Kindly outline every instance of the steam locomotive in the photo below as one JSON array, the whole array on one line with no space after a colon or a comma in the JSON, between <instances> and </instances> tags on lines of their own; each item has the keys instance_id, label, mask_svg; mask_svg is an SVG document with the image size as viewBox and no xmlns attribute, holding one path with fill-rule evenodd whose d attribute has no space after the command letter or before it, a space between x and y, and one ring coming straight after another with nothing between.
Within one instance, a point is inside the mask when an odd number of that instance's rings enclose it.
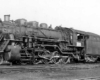
<instances>
[{"instance_id":1,"label":"steam locomotive","mask_svg":"<svg viewBox=\"0 0 100 80\"><path fill-rule=\"evenodd\" d=\"M18 19L14 21L11 21L10 19L10 15L5 15L4 17L4 21L0 20L0 64L6 63L17 64L56 64L65 64L75 62L99 62L100 60L100 36L96 34L93 33L76 30L72 28L63 27L59 26L56 26L53 30L51 24L49 27L46 23L42 23L39 25L40 24L36 21L32 21L28 22L27 21L26 19Z\"/></svg>"}]
</instances>

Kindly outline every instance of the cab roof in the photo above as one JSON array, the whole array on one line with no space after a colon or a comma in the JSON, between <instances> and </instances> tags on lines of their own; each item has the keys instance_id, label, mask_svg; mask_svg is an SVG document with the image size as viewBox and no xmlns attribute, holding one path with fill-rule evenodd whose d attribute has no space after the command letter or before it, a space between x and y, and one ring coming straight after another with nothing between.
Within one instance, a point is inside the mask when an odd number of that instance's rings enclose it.
<instances>
[{"instance_id":1,"label":"cab roof","mask_svg":"<svg viewBox=\"0 0 100 80\"><path fill-rule=\"evenodd\" d=\"M71 28L72 31L76 33L79 33L92 36L96 36L100 37L100 35L90 32L87 32L79 30L73 29Z\"/></svg>"}]
</instances>

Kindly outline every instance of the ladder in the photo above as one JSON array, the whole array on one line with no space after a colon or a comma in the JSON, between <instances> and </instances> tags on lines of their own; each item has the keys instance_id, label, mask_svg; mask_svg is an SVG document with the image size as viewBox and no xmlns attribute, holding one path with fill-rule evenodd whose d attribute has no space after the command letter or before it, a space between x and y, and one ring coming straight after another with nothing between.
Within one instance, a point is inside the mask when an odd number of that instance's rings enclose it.
<instances>
[{"instance_id":1,"label":"ladder","mask_svg":"<svg viewBox=\"0 0 100 80\"><path fill-rule=\"evenodd\" d=\"M32 55L26 51L28 50L26 49L24 49L23 52L19 53L21 54L21 61L23 62L27 62L31 61Z\"/></svg>"}]
</instances>

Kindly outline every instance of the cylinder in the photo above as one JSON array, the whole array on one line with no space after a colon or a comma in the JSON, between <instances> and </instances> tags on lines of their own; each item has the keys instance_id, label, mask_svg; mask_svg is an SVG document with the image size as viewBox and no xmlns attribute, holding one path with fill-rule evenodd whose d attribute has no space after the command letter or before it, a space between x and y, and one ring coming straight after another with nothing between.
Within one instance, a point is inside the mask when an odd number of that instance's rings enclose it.
<instances>
[{"instance_id":1,"label":"cylinder","mask_svg":"<svg viewBox=\"0 0 100 80\"><path fill-rule=\"evenodd\" d=\"M21 47L18 45L9 45L8 48L8 50L12 50L9 52L5 53L5 56L4 56L6 60L11 61L9 62L19 61L20 59L20 55L21 57L20 53Z\"/></svg>"}]
</instances>

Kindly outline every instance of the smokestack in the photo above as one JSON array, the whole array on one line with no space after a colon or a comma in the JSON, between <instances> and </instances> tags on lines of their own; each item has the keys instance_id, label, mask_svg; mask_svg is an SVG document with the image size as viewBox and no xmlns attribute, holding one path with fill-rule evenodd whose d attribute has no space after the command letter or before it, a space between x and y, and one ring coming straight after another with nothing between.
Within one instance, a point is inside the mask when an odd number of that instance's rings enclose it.
<instances>
[{"instance_id":1,"label":"smokestack","mask_svg":"<svg viewBox=\"0 0 100 80\"><path fill-rule=\"evenodd\" d=\"M4 15L4 21L10 21L10 15Z\"/></svg>"}]
</instances>

